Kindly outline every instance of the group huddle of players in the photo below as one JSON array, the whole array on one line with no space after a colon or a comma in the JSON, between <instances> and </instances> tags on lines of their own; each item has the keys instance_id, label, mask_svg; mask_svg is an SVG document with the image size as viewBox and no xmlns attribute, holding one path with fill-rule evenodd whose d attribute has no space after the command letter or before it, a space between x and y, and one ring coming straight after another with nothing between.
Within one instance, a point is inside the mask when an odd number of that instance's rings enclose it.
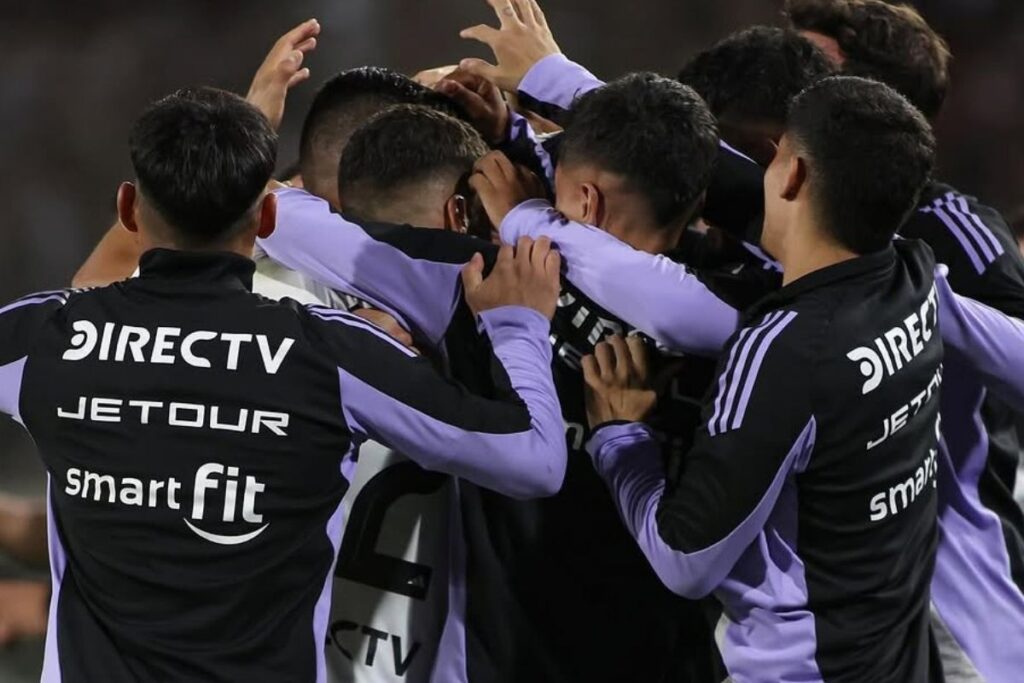
<instances>
[{"instance_id":1,"label":"group huddle of players","mask_svg":"<svg viewBox=\"0 0 1024 683\"><path fill-rule=\"evenodd\" d=\"M474 58L410 78L376 66L347 70L325 81L304 120L297 167L272 181L286 93L311 75L303 63L321 30L311 19L275 43L245 99L207 87L179 91L147 108L129 138L136 179L118 190L118 219L68 289L31 295L0 309L0 409L27 426L47 467L51 594L44 681L432 681L436 682L1015 681L1024 673L1024 514L1013 498L1024 397L1024 257L999 213L934 178L935 142L931 127L948 90L948 47L912 7L871 0L789 0L785 27L744 28L695 56L674 79L640 72L605 83L561 53L537 0L488 0L501 24L462 31L494 50L494 65Z\"/></svg>"}]
</instances>

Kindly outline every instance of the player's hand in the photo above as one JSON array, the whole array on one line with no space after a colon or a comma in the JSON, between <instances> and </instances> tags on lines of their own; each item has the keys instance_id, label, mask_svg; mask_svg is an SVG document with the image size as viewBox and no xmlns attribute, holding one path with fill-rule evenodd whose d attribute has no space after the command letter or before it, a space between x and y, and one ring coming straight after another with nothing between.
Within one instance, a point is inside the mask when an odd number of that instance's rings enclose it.
<instances>
[{"instance_id":1,"label":"player's hand","mask_svg":"<svg viewBox=\"0 0 1024 683\"><path fill-rule=\"evenodd\" d=\"M650 384L646 349L641 338L632 336L625 340L617 334L596 345L594 354L584 357L582 361L585 384L585 399L588 421L592 429L609 421L623 421L636 422L645 420L657 403L657 394Z\"/></svg>"},{"instance_id":2,"label":"player's hand","mask_svg":"<svg viewBox=\"0 0 1024 683\"><path fill-rule=\"evenodd\" d=\"M399 324L399 322L391 315L383 311L371 308L363 308L353 312L353 314L374 324L380 328L408 348L414 351L418 354L419 350L415 347L413 338L409 332Z\"/></svg>"},{"instance_id":3,"label":"player's hand","mask_svg":"<svg viewBox=\"0 0 1024 683\"><path fill-rule=\"evenodd\" d=\"M275 130L279 128L282 120L288 91L293 87L309 78L310 70L301 66L306 54L316 48L320 25L316 19L311 19L296 27L281 37L273 46L255 75L247 95L246 100L260 110L267 118Z\"/></svg>"},{"instance_id":4,"label":"player's hand","mask_svg":"<svg viewBox=\"0 0 1024 683\"><path fill-rule=\"evenodd\" d=\"M510 118L509 107L497 86L486 79L461 69L457 69L447 75L436 84L435 89L447 96L460 105L470 118L472 124L488 144L495 146L502 143L507 138Z\"/></svg>"},{"instance_id":5,"label":"player's hand","mask_svg":"<svg viewBox=\"0 0 1024 683\"><path fill-rule=\"evenodd\" d=\"M0 581L0 648L23 638L37 638L45 635L47 626L49 589L47 583L32 581Z\"/></svg>"},{"instance_id":6,"label":"player's hand","mask_svg":"<svg viewBox=\"0 0 1024 683\"><path fill-rule=\"evenodd\" d=\"M460 37L475 40L489 46L495 54L497 66L479 59L465 59L459 64L462 69L491 81L504 91L515 92L530 68L546 56L562 53L547 24L546 19L536 0L487 0L495 11L500 21L500 30L484 24L462 30Z\"/></svg>"},{"instance_id":7,"label":"player's hand","mask_svg":"<svg viewBox=\"0 0 1024 683\"><path fill-rule=\"evenodd\" d=\"M458 65L448 65L444 66L427 69L421 71L412 76L413 81L427 88L434 88L439 82L457 69Z\"/></svg>"},{"instance_id":8,"label":"player's hand","mask_svg":"<svg viewBox=\"0 0 1024 683\"><path fill-rule=\"evenodd\" d=\"M501 247L494 267L487 279L483 278L484 261L479 253L463 268L462 277L466 300L472 311L478 315L484 311L506 306L521 306L531 308L539 312L550 320L554 315L560 290L560 256L546 237L534 241L525 237L520 239L515 249L507 245Z\"/></svg>"},{"instance_id":9,"label":"player's hand","mask_svg":"<svg viewBox=\"0 0 1024 683\"><path fill-rule=\"evenodd\" d=\"M474 167L474 171L469 180L469 184L477 194L490 220L495 227L499 227L508 213L518 205L530 199L546 197L543 183L529 170L514 164L501 152L492 152L479 160Z\"/></svg>"}]
</instances>

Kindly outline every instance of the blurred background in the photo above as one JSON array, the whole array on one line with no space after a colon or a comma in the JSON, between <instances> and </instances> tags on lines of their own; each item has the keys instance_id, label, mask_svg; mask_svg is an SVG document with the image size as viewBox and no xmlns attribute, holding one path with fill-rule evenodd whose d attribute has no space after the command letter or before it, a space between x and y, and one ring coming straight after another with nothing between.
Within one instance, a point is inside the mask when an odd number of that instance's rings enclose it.
<instances>
[{"instance_id":1,"label":"blurred background","mask_svg":"<svg viewBox=\"0 0 1024 683\"><path fill-rule=\"evenodd\" d=\"M130 124L147 102L184 85L211 84L245 94L250 78L276 37L304 19L318 17L323 28L319 48L306 63L314 76L292 95L282 130L281 165L294 161L300 123L318 84L338 70L365 64L386 65L409 73L474 55L491 57L478 46L458 39L459 29L495 19L485 0L180 0L155 4L114 0L37 0L5 13L0 29L4 55L0 62L0 238L0 302L36 290L63 287L112 221L116 184L130 176L126 138ZM920 0L914 3L948 40L954 53L952 94L938 125L942 178L1007 212L1024 203L1024 4L1018 0ZM562 50L606 79L637 69L673 75L690 55L734 30L756 23L779 23L781 0L541 0ZM0 423L0 489L40 494L43 480L27 439L10 423ZM33 679L41 649L31 643L0 654L0 683ZM21 568L0 564L0 574L20 574Z\"/></svg>"}]
</instances>

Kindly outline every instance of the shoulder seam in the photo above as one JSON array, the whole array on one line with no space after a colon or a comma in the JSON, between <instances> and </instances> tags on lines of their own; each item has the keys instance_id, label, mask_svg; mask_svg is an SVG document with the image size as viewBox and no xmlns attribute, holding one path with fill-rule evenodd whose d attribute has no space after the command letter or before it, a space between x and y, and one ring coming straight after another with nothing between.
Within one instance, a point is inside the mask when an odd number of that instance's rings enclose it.
<instances>
[{"instance_id":1,"label":"shoulder seam","mask_svg":"<svg viewBox=\"0 0 1024 683\"><path fill-rule=\"evenodd\" d=\"M731 350L725 367L718 381L718 394L714 403L714 411L708 423L709 434L713 437L739 428L742 424L746 409L765 356L775 340L798 315L796 310L780 309L767 314L757 326L747 327L741 330Z\"/></svg>"},{"instance_id":2,"label":"shoulder seam","mask_svg":"<svg viewBox=\"0 0 1024 683\"><path fill-rule=\"evenodd\" d=\"M1004 253L1003 245L989 227L982 221L976 212L972 211L965 196L955 192L950 191L932 201L926 206L919 208L919 212L934 215L946 228L961 246L977 272L981 274Z\"/></svg>"}]
</instances>

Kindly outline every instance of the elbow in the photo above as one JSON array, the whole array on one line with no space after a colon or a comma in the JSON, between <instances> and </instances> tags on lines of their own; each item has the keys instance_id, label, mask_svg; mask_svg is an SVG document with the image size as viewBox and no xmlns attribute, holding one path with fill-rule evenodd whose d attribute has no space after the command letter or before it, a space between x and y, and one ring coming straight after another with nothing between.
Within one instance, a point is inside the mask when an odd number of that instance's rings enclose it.
<instances>
[{"instance_id":1,"label":"elbow","mask_svg":"<svg viewBox=\"0 0 1024 683\"><path fill-rule=\"evenodd\" d=\"M655 571L662 583L673 593L689 600L700 600L711 594L717 585L706 578L689 571L680 572L676 571L671 572L660 570L655 566Z\"/></svg>"},{"instance_id":2,"label":"elbow","mask_svg":"<svg viewBox=\"0 0 1024 683\"><path fill-rule=\"evenodd\" d=\"M567 450L564 442L553 447L545 445L536 447L537 451L547 453L546 457L539 461L533 466L519 471L514 484L505 494L516 499L525 500L549 497L557 494L562 488L567 468Z\"/></svg>"}]
</instances>

